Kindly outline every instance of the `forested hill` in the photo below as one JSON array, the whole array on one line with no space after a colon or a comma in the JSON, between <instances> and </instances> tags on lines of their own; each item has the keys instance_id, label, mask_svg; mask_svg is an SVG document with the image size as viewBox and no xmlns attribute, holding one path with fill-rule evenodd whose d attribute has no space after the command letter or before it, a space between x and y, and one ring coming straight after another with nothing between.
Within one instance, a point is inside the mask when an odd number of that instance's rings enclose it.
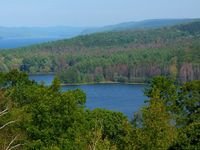
<instances>
[{"instance_id":1,"label":"forested hill","mask_svg":"<svg viewBox=\"0 0 200 150\"><path fill-rule=\"evenodd\" d=\"M45 73L54 72L59 75L63 82L68 83L93 82L107 81L130 82L143 82L157 75L163 75L172 76L184 81L196 79L200 79L200 21L196 21L191 23L187 23L170 27L165 27L156 29L142 30L128 30L116 32L107 32L81 36L67 40L63 40L17 49L6 50L0 52L0 71L7 71L15 68L32 73Z\"/></svg>"},{"instance_id":2,"label":"forested hill","mask_svg":"<svg viewBox=\"0 0 200 150\"><path fill-rule=\"evenodd\" d=\"M126 22L118 24L112 25L96 28L91 28L85 29L82 33L82 34L95 33L100 32L117 31L121 31L129 29L135 30L144 29L153 29L161 27L171 26L184 23L187 23L199 20L200 19L152 19L150 20L146 20L135 22Z\"/></svg>"},{"instance_id":3,"label":"forested hill","mask_svg":"<svg viewBox=\"0 0 200 150\"><path fill-rule=\"evenodd\" d=\"M161 27L165 26L174 25L182 23L186 23L194 21L199 19L154 19L152 20L147 20L135 22L126 22L118 24L105 26L103 27L77 27L63 26L43 27L1 27L0 25L0 40L3 39L21 39L40 38L65 39L70 38L81 35L99 32L112 31L118 31L128 29L145 29Z\"/></svg>"}]
</instances>

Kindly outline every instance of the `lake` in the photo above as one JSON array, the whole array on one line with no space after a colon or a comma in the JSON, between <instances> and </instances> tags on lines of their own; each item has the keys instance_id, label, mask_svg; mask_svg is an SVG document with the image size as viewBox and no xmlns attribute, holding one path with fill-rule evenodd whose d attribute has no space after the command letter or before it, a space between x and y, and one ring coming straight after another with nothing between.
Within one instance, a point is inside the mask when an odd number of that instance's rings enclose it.
<instances>
[{"instance_id":1,"label":"lake","mask_svg":"<svg viewBox=\"0 0 200 150\"><path fill-rule=\"evenodd\" d=\"M77 89L77 88L81 89L86 93L87 97L86 107L90 109L101 108L107 109L109 110L123 112L130 120L132 117L134 112L138 111L141 107L145 105L144 102L147 98L143 95L143 91L145 87L145 85L141 85L125 84L93 84L89 85L72 85L62 86L62 90L64 91ZM54 75L30 75L30 79L34 80L38 82L43 82L47 85L50 85L54 77Z\"/></svg>"},{"instance_id":2,"label":"lake","mask_svg":"<svg viewBox=\"0 0 200 150\"><path fill-rule=\"evenodd\" d=\"M24 38L26 39L22 38L11 38L9 39L0 39L0 48L17 48L31 45L36 44L47 42L52 41L58 40L60 38Z\"/></svg>"}]
</instances>

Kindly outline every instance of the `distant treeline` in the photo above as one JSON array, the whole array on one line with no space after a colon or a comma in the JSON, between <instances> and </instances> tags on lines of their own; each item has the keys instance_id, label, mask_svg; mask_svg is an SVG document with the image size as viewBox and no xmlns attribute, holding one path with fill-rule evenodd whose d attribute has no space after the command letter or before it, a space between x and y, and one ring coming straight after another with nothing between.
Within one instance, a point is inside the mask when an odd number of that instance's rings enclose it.
<instances>
[{"instance_id":1,"label":"distant treeline","mask_svg":"<svg viewBox=\"0 0 200 150\"><path fill-rule=\"evenodd\" d=\"M55 72L60 78L62 82L69 83L94 82L108 81L123 82L144 82L157 75L161 75L170 76L181 80L182 81L188 81L196 79L200 79L200 21L169 27L165 27L156 29L140 30L137 31L133 30L127 30L115 32L107 32L81 36L67 40L63 40L17 49L5 50L0 52L0 71L6 72L12 69L17 69L31 73L44 73Z\"/></svg>"}]
</instances>

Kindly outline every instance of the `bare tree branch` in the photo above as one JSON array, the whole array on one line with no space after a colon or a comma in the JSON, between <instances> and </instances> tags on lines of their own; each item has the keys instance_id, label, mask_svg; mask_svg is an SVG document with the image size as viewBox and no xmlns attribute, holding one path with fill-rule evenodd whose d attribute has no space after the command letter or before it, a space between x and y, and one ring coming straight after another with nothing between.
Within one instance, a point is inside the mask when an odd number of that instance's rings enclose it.
<instances>
[{"instance_id":1,"label":"bare tree branch","mask_svg":"<svg viewBox=\"0 0 200 150\"><path fill-rule=\"evenodd\" d=\"M16 144L18 145L13 146L7 150L11 150L23 145L25 144Z\"/></svg>"},{"instance_id":2,"label":"bare tree branch","mask_svg":"<svg viewBox=\"0 0 200 150\"><path fill-rule=\"evenodd\" d=\"M9 125L16 122L18 120L13 120L15 121L11 121L7 123L0 127L0 130Z\"/></svg>"},{"instance_id":3,"label":"bare tree branch","mask_svg":"<svg viewBox=\"0 0 200 150\"><path fill-rule=\"evenodd\" d=\"M0 112L0 117L6 114L7 112L8 114L8 108L6 108L6 109Z\"/></svg>"},{"instance_id":4,"label":"bare tree branch","mask_svg":"<svg viewBox=\"0 0 200 150\"><path fill-rule=\"evenodd\" d=\"M16 135L9 144L5 150L11 150L23 145L24 144L17 144L13 146L11 146L16 140L18 136L19 135ZM15 121L10 121L5 124L4 125L0 127L0 130L11 124L15 123L17 120L13 120ZM1 117L6 114L8 113L8 106L6 109L0 112L0 117Z\"/></svg>"},{"instance_id":5,"label":"bare tree branch","mask_svg":"<svg viewBox=\"0 0 200 150\"><path fill-rule=\"evenodd\" d=\"M11 145L14 143L18 136L17 134L12 140L8 146L5 150L9 150Z\"/></svg>"}]
</instances>

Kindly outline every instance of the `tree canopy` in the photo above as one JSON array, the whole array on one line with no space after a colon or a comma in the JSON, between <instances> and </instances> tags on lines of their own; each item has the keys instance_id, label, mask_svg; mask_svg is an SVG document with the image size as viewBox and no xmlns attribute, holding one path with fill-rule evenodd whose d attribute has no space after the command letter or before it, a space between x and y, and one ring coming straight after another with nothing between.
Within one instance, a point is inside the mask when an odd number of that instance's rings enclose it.
<instances>
[{"instance_id":1,"label":"tree canopy","mask_svg":"<svg viewBox=\"0 0 200 150\"><path fill-rule=\"evenodd\" d=\"M57 75L63 83L72 83L95 82L109 81L118 82L144 82L148 81L155 76L160 75L173 77L183 82L195 80L199 80L200 68L200 52L200 21L193 22L169 27L165 27L156 29L136 30L127 30L112 32L106 32L87 35L76 37L71 39L52 42L21 48L0 51L0 71L6 72L13 69L19 69L28 73L48 73L52 72L57 74Z\"/></svg>"},{"instance_id":2,"label":"tree canopy","mask_svg":"<svg viewBox=\"0 0 200 150\"><path fill-rule=\"evenodd\" d=\"M130 150L145 149L198 149L200 144L199 134L200 124L200 115L199 111L200 97L200 84L199 80L188 82L181 84L172 78L160 77L155 77L150 83L145 93L149 98L146 105L135 115L132 121L128 120L126 116L119 112L113 112L108 110L100 109L90 110L85 107L86 97L85 93L79 89L71 91L61 91L59 81L56 77L50 86L45 86L29 80L26 73L14 70L10 72L0 74L0 83L1 87L0 94L0 149L4 150L9 149L43 149L62 150L71 149L96 150L107 149L118 150L125 149ZM12 78L14 73L16 78Z\"/></svg>"}]
</instances>

